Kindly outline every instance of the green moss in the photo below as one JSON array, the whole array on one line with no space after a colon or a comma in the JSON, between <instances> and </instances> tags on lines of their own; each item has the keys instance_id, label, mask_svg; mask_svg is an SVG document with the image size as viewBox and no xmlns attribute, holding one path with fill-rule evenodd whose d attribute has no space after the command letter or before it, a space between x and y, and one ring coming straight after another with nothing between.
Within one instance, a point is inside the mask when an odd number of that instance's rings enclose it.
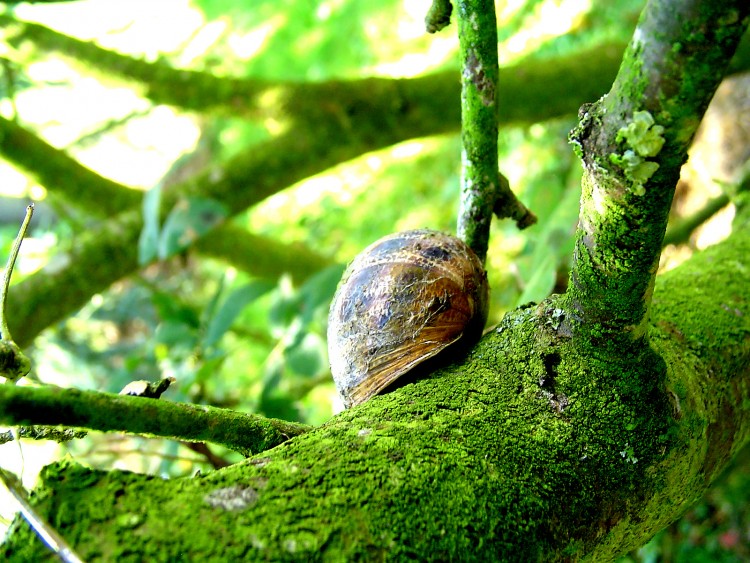
<instances>
[{"instance_id":1,"label":"green moss","mask_svg":"<svg viewBox=\"0 0 750 563\"><path fill-rule=\"evenodd\" d=\"M746 231L736 231L729 243L708 251L660 279L654 293L649 341L622 342L610 338L604 326L571 337L568 304L560 297L509 314L466 358L457 358L457 363L337 416L322 427L236 465L207 475L168 480L120 472L95 472L69 462L47 468L32 501L86 560L175 560L186 555L195 560L354 560L358 559L479 560L574 560L586 554L591 560L608 560L637 546L676 517L706 488L729 458L750 437L750 413L741 405L750 394L750 307L747 278L750 237ZM25 525L16 524L0 555L11 561L41 560L46 552Z\"/></svg>"},{"instance_id":2,"label":"green moss","mask_svg":"<svg viewBox=\"0 0 750 563\"><path fill-rule=\"evenodd\" d=\"M180 546L190 545L191 557L262 559L346 559L392 557L444 560L457 558L534 560L574 554L593 545L599 532L590 521L615 522L631 510L629 496L635 486L645 494L662 485L645 471L662 455L668 428L664 414L671 408L657 389L665 368L656 355L635 348L613 359L595 343L582 345L557 337L560 308L553 303L512 313L465 361L368 403L367 408L346 411L318 430L240 464L202 477L165 481L124 473L104 474L69 464L51 466L43 476L44 503L59 528L89 560L130 557L163 560L179 553ZM249 500L237 511L206 500L219 489ZM28 536L18 532L5 549L10 561L25 558ZM143 542L148 537L170 538L170 545Z\"/></svg>"}]
</instances>

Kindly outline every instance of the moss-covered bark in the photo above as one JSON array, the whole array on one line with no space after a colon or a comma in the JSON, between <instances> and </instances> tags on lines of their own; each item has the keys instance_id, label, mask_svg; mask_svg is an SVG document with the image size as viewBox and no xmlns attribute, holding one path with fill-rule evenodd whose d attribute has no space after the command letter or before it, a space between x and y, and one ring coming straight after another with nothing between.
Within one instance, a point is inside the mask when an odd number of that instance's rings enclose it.
<instances>
[{"instance_id":1,"label":"moss-covered bark","mask_svg":"<svg viewBox=\"0 0 750 563\"><path fill-rule=\"evenodd\" d=\"M37 388L5 385L0 387L0 424L8 426L35 425L60 425L71 428L126 432L150 436L157 436L190 441L215 443L247 455L261 452L309 430L309 426L207 406L161 401L152 398L59 388L51 386Z\"/></svg>"},{"instance_id":2,"label":"moss-covered bark","mask_svg":"<svg viewBox=\"0 0 750 563\"><path fill-rule=\"evenodd\" d=\"M658 280L652 308L651 349L615 349L610 341L570 339L560 318L559 298L512 313L462 362L339 415L324 426L237 465L207 475L167 481L123 472L98 473L67 462L47 468L33 502L87 560L167 560L186 556L194 560L339 560L413 557L422 560L507 560L516 561L577 559L607 560L644 542L699 497L733 453L749 441L750 411L746 404L750 371L750 297L747 291L747 273L750 269L750 227L744 224L726 243L707 251ZM1 552L11 561L40 560L45 550L21 521Z\"/></svg>"},{"instance_id":3,"label":"moss-covered bark","mask_svg":"<svg viewBox=\"0 0 750 563\"><path fill-rule=\"evenodd\" d=\"M747 26L750 5L741 0L706 1L702 0L679 1L651 0L644 10L610 92L599 101L582 109L580 124L572 136L585 168L579 226L567 308L569 321L575 318L586 328L613 338L638 339L646 335L649 304L669 211L681 166L687 158L687 150L703 114Z\"/></svg>"},{"instance_id":4,"label":"moss-covered bark","mask_svg":"<svg viewBox=\"0 0 750 563\"><path fill-rule=\"evenodd\" d=\"M484 264L486 257L493 210L500 193L497 138L498 132L498 78L497 25L493 0L458 0L457 13L461 68L462 159L461 188L461 206L458 222L458 236L471 247Z\"/></svg>"}]
</instances>

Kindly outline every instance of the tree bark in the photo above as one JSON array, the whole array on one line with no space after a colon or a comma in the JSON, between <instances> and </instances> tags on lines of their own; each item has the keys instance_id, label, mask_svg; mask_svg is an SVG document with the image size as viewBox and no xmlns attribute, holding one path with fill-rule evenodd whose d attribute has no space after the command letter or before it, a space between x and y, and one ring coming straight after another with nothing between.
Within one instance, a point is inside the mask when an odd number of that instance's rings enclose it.
<instances>
[{"instance_id":1,"label":"tree bark","mask_svg":"<svg viewBox=\"0 0 750 563\"><path fill-rule=\"evenodd\" d=\"M710 249L657 280L649 329L651 349L582 345L578 339L561 339L556 333L553 314L559 298L512 313L461 362L339 415L325 425L241 463L207 475L166 480L123 472L96 472L67 461L48 467L33 498L34 504L86 560L166 560L187 556L196 560L343 560L410 557L420 560L609 560L645 542L698 498L750 435L750 411L742 406L750 391L750 304L746 278L750 267L750 225L745 217L728 241ZM19 520L1 554L10 561L41 560L45 548Z\"/></svg>"},{"instance_id":2,"label":"tree bark","mask_svg":"<svg viewBox=\"0 0 750 563\"><path fill-rule=\"evenodd\" d=\"M581 109L581 122L571 136L584 164L582 203L566 314L572 331L578 322L610 338L634 340L645 337L650 302L669 211L682 164L687 160L687 151L703 114L747 25L748 5L731 0L709 3L703 0L668 1L651 0L644 10L611 90L604 98Z\"/></svg>"}]
</instances>

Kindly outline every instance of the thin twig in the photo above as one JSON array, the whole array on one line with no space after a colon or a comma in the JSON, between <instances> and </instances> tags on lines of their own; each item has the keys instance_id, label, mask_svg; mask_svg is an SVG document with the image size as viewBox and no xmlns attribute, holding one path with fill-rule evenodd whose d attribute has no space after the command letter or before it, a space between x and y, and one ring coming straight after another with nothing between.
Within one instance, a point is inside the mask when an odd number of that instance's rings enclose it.
<instances>
[{"instance_id":1,"label":"thin twig","mask_svg":"<svg viewBox=\"0 0 750 563\"><path fill-rule=\"evenodd\" d=\"M83 561L56 530L29 504L27 493L18 477L13 473L0 467L0 479L20 506L20 512L45 545L52 551L65 563L83 563Z\"/></svg>"},{"instance_id":2,"label":"thin twig","mask_svg":"<svg viewBox=\"0 0 750 563\"><path fill-rule=\"evenodd\" d=\"M88 430L122 432L131 434L162 437L185 441L215 443L246 455L257 453L274 447L297 435L307 432L312 428L306 425L213 407L92 391L59 388L51 386L38 387L0 386L0 425L57 425Z\"/></svg>"},{"instance_id":3,"label":"thin twig","mask_svg":"<svg viewBox=\"0 0 750 563\"><path fill-rule=\"evenodd\" d=\"M32 217L34 209L34 204L27 205L25 217L18 234L13 244L3 276L2 287L0 291L0 338L7 341L12 341L12 337L7 322L5 314L5 305L13 270L20 248L22 242L27 232L29 223Z\"/></svg>"}]
</instances>

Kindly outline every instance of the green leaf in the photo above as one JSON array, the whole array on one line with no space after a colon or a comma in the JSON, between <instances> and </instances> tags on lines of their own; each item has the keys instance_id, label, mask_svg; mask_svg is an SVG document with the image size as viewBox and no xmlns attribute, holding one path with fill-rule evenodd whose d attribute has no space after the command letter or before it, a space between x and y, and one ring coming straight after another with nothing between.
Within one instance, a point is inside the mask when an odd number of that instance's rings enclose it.
<instances>
[{"instance_id":1,"label":"green leaf","mask_svg":"<svg viewBox=\"0 0 750 563\"><path fill-rule=\"evenodd\" d=\"M321 372L324 363L325 353L325 341L317 334L308 332L302 338L296 339L295 343L284 351L285 361L288 368L298 374L303 376L310 377L314 376Z\"/></svg>"},{"instance_id":2,"label":"green leaf","mask_svg":"<svg viewBox=\"0 0 750 563\"><path fill-rule=\"evenodd\" d=\"M228 215L228 211L225 205L215 200L201 197L189 197L178 202L170 212L166 219L159 238L158 249L158 258L164 259L177 253L188 247L197 239L209 231L224 220Z\"/></svg>"},{"instance_id":3,"label":"green leaf","mask_svg":"<svg viewBox=\"0 0 750 563\"><path fill-rule=\"evenodd\" d=\"M244 309L248 305L274 288L275 284L269 281L255 280L233 291L227 298L212 317L209 322L204 340L204 345L208 347L216 345L222 337L229 329L237 317Z\"/></svg>"},{"instance_id":4,"label":"green leaf","mask_svg":"<svg viewBox=\"0 0 750 563\"><path fill-rule=\"evenodd\" d=\"M176 321L169 320L160 324L157 328L154 335L154 339L157 344L165 344L169 349L178 348L190 348L194 347L196 340L195 331L189 326L183 323Z\"/></svg>"},{"instance_id":5,"label":"green leaf","mask_svg":"<svg viewBox=\"0 0 750 563\"><path fill-rule=\"evenodd\" d=\"M139 237L138 246L138 261L140 265L144 265L150 262L156 258L158 253L159 231L159 216L161 197L161 185L159 184L145 193L142 204L143 226Z\"/></svg>"}]
</instances>

